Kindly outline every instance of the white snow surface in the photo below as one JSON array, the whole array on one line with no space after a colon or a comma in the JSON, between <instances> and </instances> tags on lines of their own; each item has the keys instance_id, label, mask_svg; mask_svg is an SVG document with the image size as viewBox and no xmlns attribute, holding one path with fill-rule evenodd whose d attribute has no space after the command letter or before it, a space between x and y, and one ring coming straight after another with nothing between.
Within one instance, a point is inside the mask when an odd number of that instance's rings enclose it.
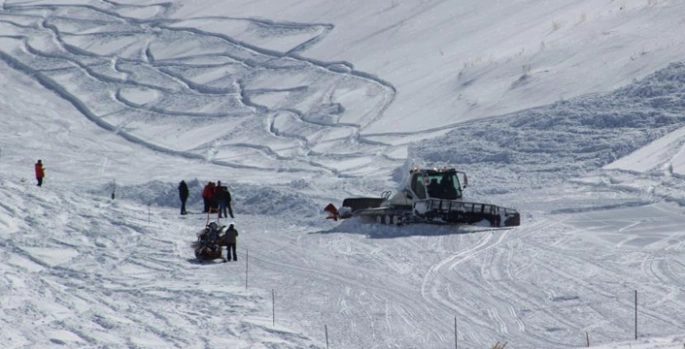
<instances>
[{"instance_id":1,"label":"white snow surface","mask_svg":"<svg viewBox=\"0 0 685 349\"><path fill-rule=\"evenodd\" d=\"M559 348L676 349L685 345L685 89L685 2L672 0L574 1L491 1L172 0L0 0L0 343L2 348L427 348L490 348L498 342L509 348ZM509 229L415 225L396 227L324 219L323 206L356 196L378 196L383 190L397 190L411 164L454 166L470 175L465 199L514 208L521 212L522 226ZM200 192L205 183L218 180L227 183L233 197L234 223L239 231L237 263L198 263L190 246L209 218L201 212ZM178 182L183 179L190 185L189 215L179 216ZM47 168L44 187L35 186L32 164L41 158Z\"/></svg>"}]
</instances>

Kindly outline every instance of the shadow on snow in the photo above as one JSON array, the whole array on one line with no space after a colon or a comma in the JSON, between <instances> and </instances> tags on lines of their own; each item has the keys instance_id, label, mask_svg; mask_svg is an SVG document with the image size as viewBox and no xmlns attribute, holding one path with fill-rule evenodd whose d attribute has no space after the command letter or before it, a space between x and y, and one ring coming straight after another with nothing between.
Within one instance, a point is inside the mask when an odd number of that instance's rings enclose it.
<instances>
[{"instance_id":1,"label":"shadow on snow","mask_svg":"<svg viewBox=\"0 0 685 349\"><path fill-rule=\"evenodd\" d=\"M488 232L492 232L500 230L507 230L512 228L501 228L483 227L467 225L445 225L415 224L404 226L391 226L374 223L365 223L355 219L351 219L343 221L339 224L327 230L315 231L309 234L329 234L338 233L361 234L373 239L400 238L414 236L437 236L461 234L468 234Z\"/></svg>"}]
</instances>

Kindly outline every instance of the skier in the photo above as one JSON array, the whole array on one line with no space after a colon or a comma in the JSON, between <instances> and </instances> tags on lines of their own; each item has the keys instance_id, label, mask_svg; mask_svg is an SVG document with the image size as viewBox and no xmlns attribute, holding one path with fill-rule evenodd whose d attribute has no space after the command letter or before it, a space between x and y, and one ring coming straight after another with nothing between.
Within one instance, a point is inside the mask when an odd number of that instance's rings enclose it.
<instances>
[{"instance_id":1,"label":"skier","mask_svg":"<svg viewBox=\"0 0 685 349\"><path fill-rule=\"evenodd\" d=\"M35 169L35 173L37 181L37 186L42 186L43 179L45 176L44 172L44 168L41 160L39 159L35 165L34 164Z\"/></svg>"},{"instance_id":2,"label":"skier","mask_svg":"<svg viewBox=\"0 0 685 349\"><path fill-rule=\"evenodd\" d=\"M185 181L183 180L182 180L179 185L178 189L179 191L179 195L181 202L181 215L186 215L187 213L186 208L186 204L189 194L189 190L187 185Z\"/></svg>"},{"instance_id":3,"label":"skier","mask_svg":"<svg viewBox=\"0 0 685 349\"><path fill-rule=\"evenodd\" d=\"M232 253L232 260L237 262L237 257L236 248L238 232L235 228L233 224L230 224L223 238L225 243L227 247L227 260L230 261L231 259L231 251Z\"/></svg>"}]
</instances>

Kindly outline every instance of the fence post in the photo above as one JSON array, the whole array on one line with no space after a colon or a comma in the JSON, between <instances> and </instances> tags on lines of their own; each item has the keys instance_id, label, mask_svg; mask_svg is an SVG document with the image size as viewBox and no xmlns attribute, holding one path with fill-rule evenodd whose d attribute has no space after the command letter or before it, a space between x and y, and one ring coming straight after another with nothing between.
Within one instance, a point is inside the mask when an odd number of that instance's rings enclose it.
<instances>
[{"instance_id":1,"label":"fence post","mask_svg":"<svg viewBox=\"0 0 685 349\"><path fill-rule=\"evenodd\" d=\"M589 334L586 330L585 332L586 338L586 346L589 347L590 347L590 341Z\"/></svg>"},{"instance_id":2,"label":"fence post","mask_svg":"<svg viewBox=\"0 0 685 349\"><path fill-rule=\"evenodd\" d=\"M458 339L457 322L457 318L455 315L454 322L454 331L455 345L455 349L458 349Z\"/></svg>"},{"instance_id":3,"label":"fence post","mask_svg":"<svg viewBox=\"0 0 685 349\"><path fill-rule=\"evenodd\" d=\"M248 287L248 267L249 263L248 261L249 255L249 251L250 250L246 249L246 281L245 286L247 291Z\"/></svg>"},{"instance_id":4,"label":"fence post","mask_svg":"<svg viewBox=\"0 0 685 349\"><path fill-rule=\"evenodd\" d=\"M638 292L639 291L635 290L635 323L634 328L635 326L634 332L635 330L634 339L637 340L638 338L638 311L637 307L638 305Z\"/></svg>"}]
</instances>

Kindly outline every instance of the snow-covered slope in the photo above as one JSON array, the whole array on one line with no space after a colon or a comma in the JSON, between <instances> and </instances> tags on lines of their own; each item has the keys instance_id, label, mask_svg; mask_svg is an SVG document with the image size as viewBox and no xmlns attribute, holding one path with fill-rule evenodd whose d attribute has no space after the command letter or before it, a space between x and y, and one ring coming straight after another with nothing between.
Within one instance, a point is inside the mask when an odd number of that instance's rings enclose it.
<instances>
[{"instance_id":1,"label":"snow-covered slope","mask_svg":"<svg viewBox=\"0 0 685 349\"><path fill-rule=\"evenodd\" d=\"M333 27L325 38L291 53L326 62L345 61L362 71L376 75L396 88L398 95L383 119L365 129L367 133L408 132L442 127L466 120L507 113L530 107L545 105L587 93L611 91L672 62L682 60L685 4L679 1L649 0L595 1L589 0L525 1L505 2L492 0L440 1L411 0L407 1L353 1L285 0L277 3L267 0L199 0L200 5L181 8L176 16L227 16L231 18L264 18L302 23L320 23ZM420 123L410 121L417 118L423 119Z\"/></svg>"},{"instance_id":2,"label":"snow-covered slope","mask_svg":"<svg viewBox=\"0 0 685 349\"><path fill-rule=\"evenodd\" d=\"M590 342L602 348L681 348L684 341L685 231L683 144L685 81L682 2L662 0L586 1L387 1L182 1L4 0L0 12L0 244L1 343L7 348L328 348L433 348L454 346L456 318L458 347L479 348L507 342L507 348L575 348ZM453 164L471 175L467 199L514 207L522 212L523 226L507 230L423 226L387 227L322 220L320 208L353 195L373 195L397 187L410 163ZM229 183L240 237L238 263L197 264L189 246L208 218L200 213L200 189L208 180ZM182 178L191 185L190 216L179 216L176 187ZM48 174L43 188L33 185L33 162L41 158ZM634 342L634 292L638 291L639 339Z\"/></svg>"},{"instance_id":3,"label":"snow-covered slope","mask_svg":"<svg viewBox=\"0 0 685 349\"><path fill-rule=\"evenodd\" d=\"M196 263L189 244L196 229L191 220L179 221L172 210L151 209L139 204L61 189L36 187L31 183L17 183L11 179L2 181L0 215L2 265L2 326L0 337L4 348L93 347L143 348L196 347L255 347L305 348L313 341L289 329L287 319L279 319L277 327L272 325L271 296L266 290L247 289L243 265L222 266L221 270Z\"/></svg>"}]
</instances>

